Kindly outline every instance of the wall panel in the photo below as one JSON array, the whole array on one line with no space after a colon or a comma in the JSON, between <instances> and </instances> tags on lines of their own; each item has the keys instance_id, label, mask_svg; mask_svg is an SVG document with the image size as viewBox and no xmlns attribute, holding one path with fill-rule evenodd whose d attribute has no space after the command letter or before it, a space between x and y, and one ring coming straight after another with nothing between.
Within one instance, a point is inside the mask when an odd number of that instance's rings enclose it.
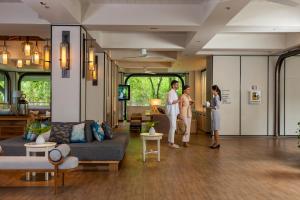
<instances>
[{"instance_id":1,"label":"wall panel","mask_svg":"<svg viewBox=\"0 0 300 200\"><path fill-rule=\"evenodd\" d=\"M213 83L218 85L222 91L227 97L224 96L222 106L220 111L221 113L221 135L239 135L240 131L240 92L239 94L240 88L240 56L213 56Z\"/></svg>"},{"instance_id":2,"label":"wall panel","mask_svg":"<svg viewBox=\"0 0 300 200\"><path fill-rule=\"evenodd\" d=\"M241 59L241 135L267 135L268 130L268 56L242 56ZM249 104L249 92L251 89L252 85L256 85L261 92L262 100L260 104Z\"/></svg>"}]
</instances>

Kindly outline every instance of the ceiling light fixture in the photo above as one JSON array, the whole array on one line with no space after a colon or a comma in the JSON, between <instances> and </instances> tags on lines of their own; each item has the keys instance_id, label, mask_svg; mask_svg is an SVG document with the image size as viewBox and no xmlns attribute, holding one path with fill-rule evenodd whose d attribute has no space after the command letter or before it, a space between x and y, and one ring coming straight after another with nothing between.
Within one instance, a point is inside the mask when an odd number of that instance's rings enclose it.
<instances>
[{"instance_id":1,"label":"ceiling light fixture","mask_svg":"<svg viewBox=\"0 0 300 200\"><path fill-rule=\"evenodd\" d=\"M22 59L18 59L17 62L17 66L18 68L22 68L23 67L23 63Z\"/></svg>"},{"instance_id":2,"label":"ceiling light fixture","mask_svg":"<svg viewBox=\"0 0 300 200\"><path fill-rule=\"evenodd\" d=\"M32 62L37 65L40 64L40 54L38 48L38 43L37 40L35 46L33 50Z\"/></svg>"},{"instance_id":3,"label":"ceiling light fixture","mask_svg":"<svg viewBox=\"0 0 300 200\"><path fill-rule=\"evenodd\" d=\"M2 64L8 64L9 52L7 50L6 41L4 40L3 50L2 50L1 54L2 60Z\"/></svg>"},{"instance_id":4,"label":"ceiling light fixture","mask_svg":"<svg viewBox=\"0 0 300 200\"><path fill-rule=\"evenodd\" d=\"M28 39L27 37L26 43L25 41L23 44L23 51L25 56L27 57L31 56L31 44Z\"/></svg>"}]
</instances>

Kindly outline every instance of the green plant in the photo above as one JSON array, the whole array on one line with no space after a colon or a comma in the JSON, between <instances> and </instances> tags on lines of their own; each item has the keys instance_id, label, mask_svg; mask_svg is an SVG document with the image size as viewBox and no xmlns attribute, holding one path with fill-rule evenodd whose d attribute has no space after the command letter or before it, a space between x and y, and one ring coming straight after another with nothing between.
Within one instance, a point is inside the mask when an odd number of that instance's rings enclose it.
<instances>
[{"instance_id":1,"label":"green plant","mask_svg":"<svg viewBox=\"0 0 300 200\"><path fill-rule=\"evenodd\" d=\"M298 146L300 149L300 122L297 123L297 128L296 132L298 135Z\"/></svg>"},{"instance_id":2,"label":"green plant","mask_svg":"<svg viewBox=\"0 0 300 200\"><path fill-rule=\"evenodd\" d=\"M153 128L155 125L155 124L159 123L157 121L150 121L146 123L146 128L148 132L152 126Z\"/></svg>"},{"instance_id":3,"label":"green plant","mask_svg":"<svg viewBox=\"0 0 300 200\"><path fill-rule=\"evenodd\" d=\"M26 132L31 132L37 135L39 135L48 131L52 128L51 127L50 125L45 125L43 124L39 121L36 120L31 122L27 125L26 130Z\"/></svg>"}]
</instances>

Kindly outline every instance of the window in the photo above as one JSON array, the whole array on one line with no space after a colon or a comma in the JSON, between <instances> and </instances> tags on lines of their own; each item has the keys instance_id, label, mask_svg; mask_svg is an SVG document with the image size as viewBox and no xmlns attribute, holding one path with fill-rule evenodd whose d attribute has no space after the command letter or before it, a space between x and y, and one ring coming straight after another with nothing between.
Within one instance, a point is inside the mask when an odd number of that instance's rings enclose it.
<instances>
[{"instance_id":1,"label":"window","mask_svg":"<svg viewBox=\"0 0 300 200\"><path fill-rule=\"evenodd\" d=\"M50 106L51 90L51 86L50 75L39 75L41 74L35 75L31 74L29 75L23 75L20 80L20 90L26 95L26 99L29 103L29 107L33 108L34 107L42 107L49 108Z\"/></svg>"},{"instance_id":2,"label":"window","mask_svg":"<svg viewBox=\"0 0 300 200\"><path fill-rule=\"evenodd\" d=\"M0 72L0 103L8 103L9 101L9 83L7 74L3 72Z\"/></svg>"},{"instance_id":3,"label":"window","mask_svg":"<svg viewBox=\"0 0 300 200\"><path fill-rule=\"evenodd\" d=\"M182 91L182 85L185 80L185 76L169 75L150 75L152 76L144 75L134 75L129 78L128 79L126 84L130 85L130 101L126 102L128 106L149 106L149 100L152 99L161 99L162 105L165 105L167 92L170 90L170 84L172 80L176 80L180 83L179 84L178 94L181 95Z\"/></svg>"}]
</instances>

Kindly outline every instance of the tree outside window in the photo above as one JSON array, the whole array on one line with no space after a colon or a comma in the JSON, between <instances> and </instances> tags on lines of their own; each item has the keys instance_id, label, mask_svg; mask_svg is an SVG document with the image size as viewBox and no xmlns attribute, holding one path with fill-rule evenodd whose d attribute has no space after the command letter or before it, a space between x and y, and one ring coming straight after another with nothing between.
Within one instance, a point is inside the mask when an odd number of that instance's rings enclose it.
<instances>
[{"instance_id":1,"label":"tree outside window","mask_svg":"<svg viewBox=\"0 0 300 200\"><path fill-rule=\"evenodd\" d=\"M179 95L182 93L182 84L180 78L176 76L161 76L157 75L159 76L133 76L128 79L127 84L130 85L131 98L130 99L127 103L128 106L149 106L149 100L152 99L161 99L162 101L162 105L165 105L166 101L166 96L168 92L170 89L170 85L172 80L177 80L179 83L179 90L177 91ZM183 75L182 79L185 81L185 77Z\"/></svg>"}]
</instances>

